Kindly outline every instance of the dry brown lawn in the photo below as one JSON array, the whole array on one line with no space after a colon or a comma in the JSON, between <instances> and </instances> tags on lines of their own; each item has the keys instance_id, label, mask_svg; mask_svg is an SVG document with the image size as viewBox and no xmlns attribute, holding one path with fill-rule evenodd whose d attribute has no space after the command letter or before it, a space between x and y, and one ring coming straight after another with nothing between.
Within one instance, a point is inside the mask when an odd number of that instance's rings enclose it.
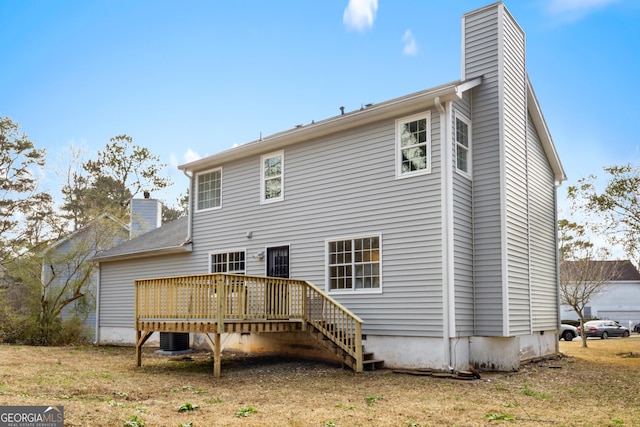
<instances>
[{"instance_id":1,"label":"dry brown lawn","mask_svg":"<svg viewBox=\"0 0 640 427\"><path fill-rule=\"evenodd\" d=\"M227 354L222 365L222 378L215 380L212 375L212 361L208 353L195 353L188 359L154 355L153 349L145 349L142 368L135 367L135 349L119 347L55 347L0 346L0 405L63 405L65 414L65 426L135 426L134 418L148 426L318 426L474 426L497 425L546 426L640 426L640 336L634 334L630 339L588 340L589 348L583 349L580 342L560 342L561 358L525 365L518 373L483 373L481 380L467 381L401 374L385 370L357 374L339 367L308 361L273 358L253 358ZM178 407L189 404L198 409L179 412Z\"/></svg>"}]
</instances>

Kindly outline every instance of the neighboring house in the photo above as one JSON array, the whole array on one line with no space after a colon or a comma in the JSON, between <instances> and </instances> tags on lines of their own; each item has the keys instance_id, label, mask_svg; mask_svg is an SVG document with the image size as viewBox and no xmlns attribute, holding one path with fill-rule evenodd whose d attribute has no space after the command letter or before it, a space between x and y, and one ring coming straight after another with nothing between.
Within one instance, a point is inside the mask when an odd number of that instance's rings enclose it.
<instances>
[{"instance_id":1,"label":"neighboring house","mask_svg":"<svg viewBox=\"0 0 640 427\"><path fill-rule=\"evenodd\" d=\"M60 295L61 299L72 298L74 294L74 288L81 285L83 295L72 302L63 309L60 316L64 321L75 317L79 318L87 330L94 330L96 323L96 289L99 278L98 270L94 268L89 259L97 253L122 243L129 236L129 227L111 215L103 214L94 219L84 226L62 238L47 248L42 255L43 259L41 274L41 279L45 292L56 296Z\"/></svg>"},{"instance_id":2,"label":"neighboring house","mask_svg":"<svg viewBox=\"0 0 640 427\"><path fill-rule=\"evenodd\" d=\"M366 348L391 367L467 368L470 363L488 369L517 370L522 360L556 353L559 320L558 267L556 244L556 188L566 177L525 69L525 34L501 2L463 15L462 79L301 126L180 166L191 177L189 216L94 257L101 267L99 332L101 343L134 343L134 279L223 272L297 278L313 283L363 320L363 340ZM266 343L250 336L224 337L227 348L263 350Z\"/></svg>"},{"instance_id":3,"label":"neighboring house","mask_svg":"<svg viewBox=\"0 0 640 427\"><path fill-rule=\"evenodd\" d=\"M633 325L640 322L640 273L630 260L619 260L617 261L596 261L594 262L610 264L609 270L614 271L615 279L608 283L604 292L591 300L585 308L584 317L611 320L615 320L624 326ZM561 320L579 320L578 315L572 308L566 305L561 305Z\"/></svg>"},{"instance_id":4,"label":"neighboring house","mask_svg":"<svg viewBox=\"0 0 640 427\"><path fill-rule=\"evenodd\" d=\"M161 203L154 199L133 199L130 203L130 225L123 224L116 218L104 212L84 226L54 243L43 254L43 260L41 280L48 292L57 292L61 289L67 289L63 296L68 298L73 296L72 290L74 282L86 280L87 284L84 288L85 295L65 307L61 314L61 319L66 320L77 317L81 320L87 329L95 332L95 341L98 341L97 315L96 311L98 294L97 289L100 278L99 268L93 268L94 264L89 260L99 252L115 247L130 239L143 234L161 225Z\"/></svg>"}]
</instances>

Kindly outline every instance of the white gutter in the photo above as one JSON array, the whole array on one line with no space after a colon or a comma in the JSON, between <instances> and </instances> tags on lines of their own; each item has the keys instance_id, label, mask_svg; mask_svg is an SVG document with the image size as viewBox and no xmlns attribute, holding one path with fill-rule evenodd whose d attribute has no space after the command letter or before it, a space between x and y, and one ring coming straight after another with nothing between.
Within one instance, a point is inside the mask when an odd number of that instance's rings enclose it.
<instances>
[{"instance_id":1,"label":"white gutter","mask_svg":"<svg viewBox=\"0 0 640 427\"><path fill-rule=\"evenodd\" d=\"M186 242L180 245L161 248L155 248L147 250L116 254L116 255L101 257L96 257L92 258L93 261L100 262L130 259L144 258L146 257L164 255L186 253L192 252L192 245L190 242Z\"/></svg>"}]
</instances>

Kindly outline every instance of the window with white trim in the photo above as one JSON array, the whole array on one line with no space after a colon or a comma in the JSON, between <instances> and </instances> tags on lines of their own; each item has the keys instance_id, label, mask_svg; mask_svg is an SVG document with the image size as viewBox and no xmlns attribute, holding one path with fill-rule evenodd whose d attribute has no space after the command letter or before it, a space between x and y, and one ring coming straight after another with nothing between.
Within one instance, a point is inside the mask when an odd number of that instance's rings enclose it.
<instances>
[{"instance_id":1,"label":"window with white trim","mask_svg":"<svg viewBox=\"0 0 640 427\"><path fill-rule=\"evenodd\" d=\"M456 163L456 170L466 175L471 175L471 124L470 120L460 113L456 112L455 117L455 125L454 134Z\"/></svg>"},{"instance_id":2,"label":"window with white trim","mask_svg":"<svg viewBox=\"0 0 640 427\"><path fill-rule=\"evenodd\" d=\"M221 182L222 168L198 174L196 175L196 209L197 211L222 207L221 206Z\"/></svg>"},{"instance_id":3,"label":"window with white trim","mask_svg":"<svg viewBox=\"0 0 640 427\"><path fill-rule=\"evenodd\" d=\"M284 154L283 150L275 153L271 153L261 156L261 202L265 203L283 200L284 198L284 184L283 180L284 176Z\"/></svg>"},{"instance_id":4,"label":"window with white trim","mask_svg":"<svg viewBox=\"0 0 640 427\"><path fill-rule=\"evenodd\" d=\"M369 236L327 241L327 271L329 290L333 292L350 291L374 291L379 292L381 288L381 268L380 264L381 244L381 239L379 235Z\"/></svg>"},{"instance_id":5,"label":"window with white trim","mask_svg":"<svg viewBox=\"0 0 640 427\"><path fill-rule=\"evenodd\" d=\"M416 175L430 172L431 166L431 137L430 112L428 112L401 119L396 120L396 173L397 177L402 177Z\"/></svg>"},{"instance_id":6,"label":"window with white trim","mask_svg":"<svg viewBox=\"0 0 640 427\"><path fill-rule=\"evenodd\" d=\"M246 253L243 249L242 251L219 252L215 253L210 253L210 273L246 274Z\"/></svg>"}]
</instances>

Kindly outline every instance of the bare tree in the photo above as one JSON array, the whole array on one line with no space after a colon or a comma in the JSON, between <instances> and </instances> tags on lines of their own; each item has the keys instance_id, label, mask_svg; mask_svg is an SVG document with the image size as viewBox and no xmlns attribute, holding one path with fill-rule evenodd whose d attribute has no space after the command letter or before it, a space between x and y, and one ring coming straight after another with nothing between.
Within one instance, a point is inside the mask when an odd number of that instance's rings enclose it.
<instances>
[{"instance_id":1,"label":"bare tree","mask_svg":"<svg viewBox=\"0 0 640 427\"><path fill-rule=\"evenodd\" d=\"M41 253L32 252L13 265L11 271L12 277L23 289L39 289L34 294L38 299L37 303L26 303L39 308L31 314L38 317L36 323L38 327L36 342L47 345L53 343L60 324L60 316L66 308L75 305L82 306L85 311L93 309L94 299L92 284L92 279L95 272L95 266L89 259L99 251L110 248L127 237L122 225L113 217L103 215L66 238L61 240Z\"/></svg>"},{"instance_id":2,"label":"bare tree","mask_svg":"<svg viewBox=\"0 0 640 427\"><path fill-rule=\"evenodd\" d=\"M594 233L605 238L613 245L620 245L632 260L640 263L640 167L628 164L604 167L607 181L605 186L602 190L595 175L580 179L576 185L567 188L568 200L572 202L572 211L586 215L587 221L585 225Z\"/></svg>"},{"instance_id":3,"label":"bare tree","mask_svg":"<svg viewBox=\"0 0 640 427\"><path fill-rule=\"evenodd\" d=\"M591 242L584 240L585 232L584 227L566 220L559 220L560 260L560 291L561 303L569 306L577 313L580 322L582 342L583 347L587 347L587 341L584 329L585 317L585 307L595 298L608 290L610 282L618 277L622 261L618 262L605 261L609 253L604 249L595 250Z\"/></svg>"}]
</instances>

